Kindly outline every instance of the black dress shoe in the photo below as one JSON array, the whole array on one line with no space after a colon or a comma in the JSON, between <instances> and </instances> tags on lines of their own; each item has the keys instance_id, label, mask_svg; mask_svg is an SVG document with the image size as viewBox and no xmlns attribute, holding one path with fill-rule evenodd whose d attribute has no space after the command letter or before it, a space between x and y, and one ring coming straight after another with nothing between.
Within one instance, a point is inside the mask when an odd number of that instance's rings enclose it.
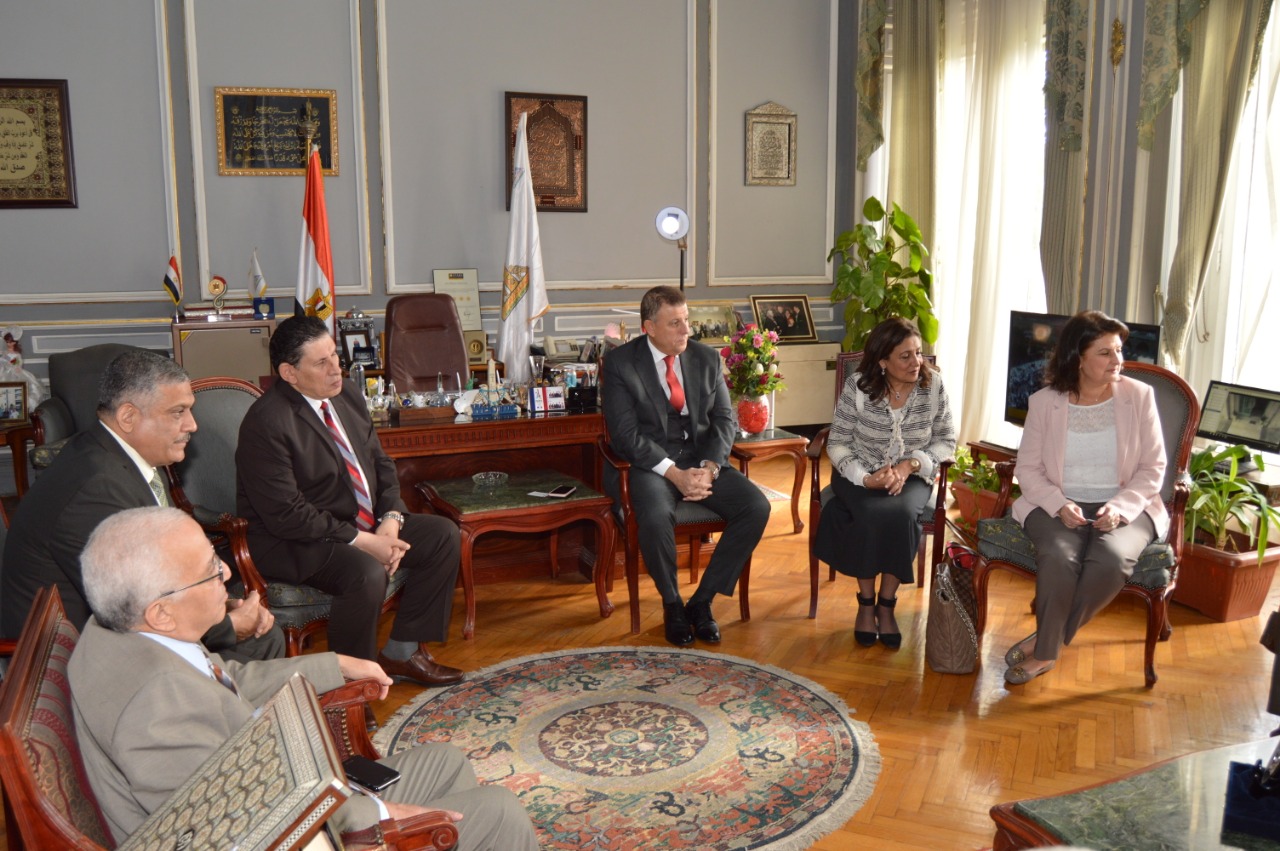
<instances>
[{"instance_id":1,"label":"black dress shoe","mask_svg":"<svg viewBox=\"0 0 1280 851\"><path fill-rule=\"evenodd\" d=\"M695 635L699 640L709 643L720 643L721 635L717 624L712 615L711 606L709 602L698 602L690 601L685 608L686 617L693 626Z\"/></svg>"},{"instance_id":2,"label":"black dress shoe","mask_svg":"<svg viewBox=\"0 0 1280 851\"><path fill-rule=\"evenodd\" d=\"M428 687L447 685L459 682L463 679L464 672L458 669L443 665L435 661L429 652L420 648L408 660L394 660L380 653L377 662L388 675L411 680Z\"/></svg>"},{"instance_id":3,"label":"black dress shoe","mask_svg":"<svg viewBox=\"0 0 1280 851\"><path fill-rule=\"evenodd\" d=\"M691 646L694 640L693 631L687 618L684 604L679 602L664 603L664 617L665 637L667 641L679 647Z\"/></svg>"}]
</instances>

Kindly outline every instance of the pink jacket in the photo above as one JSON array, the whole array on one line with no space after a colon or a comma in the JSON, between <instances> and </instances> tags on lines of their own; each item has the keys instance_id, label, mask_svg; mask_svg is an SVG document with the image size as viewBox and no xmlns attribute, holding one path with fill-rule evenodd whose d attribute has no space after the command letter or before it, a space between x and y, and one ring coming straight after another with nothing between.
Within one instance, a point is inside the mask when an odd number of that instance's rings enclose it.
<instances>
[{"instance_id":1,"label":"pink jacket","mask_svg":"<svg viewBox=\"0 0 1280 851\"><path fill-rule=\"evenodd\" d=\"M1122 375L1114 389L1120 492L1108 502L1130 523L1144 510L1152 518L1158 535L1161 539L1168 531L1169 519L1161 494L1166 465L1166 455L1152 387ZM1069 500L1061 490L1066 445L1068 401L1067 395L1045 387L1030 397L1023 438L1018 453L1015 474L1023 494L1012 506L1012 515L1020 524L1037 507L1054 516Z\"/></svg>"}]
</instances>

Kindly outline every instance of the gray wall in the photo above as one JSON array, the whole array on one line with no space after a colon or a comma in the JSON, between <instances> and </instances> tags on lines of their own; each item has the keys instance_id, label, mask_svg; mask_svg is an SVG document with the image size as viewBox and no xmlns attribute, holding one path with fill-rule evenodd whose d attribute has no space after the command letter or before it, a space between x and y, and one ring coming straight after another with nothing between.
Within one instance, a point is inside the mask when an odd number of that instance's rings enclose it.
<instances>
[{"instance_id":1,"label":"gray wall","mask_svg":"<svg viewBox=\"0 0 1280 851\"><path fill-rule=\"evenodd\" d=\"M826 299L830 277L824 261L833 226L835 113L832 35L837 0L432 0L273 0L114 0L109 4L0 0L0 77L68 79L79 206L68 210L0 209L0 324L21 323L29 368L42 375L48 354L109 338L167 349L170 305L159 287L166 259L178 252L190 302L214 273L243 296L250 252L256 246L273 295L288 303L297 263L303 178L217 175L214 86L300 87L338 90L339 176L325 178L340 311L356 305L377 316L390 294L428 289L434 268L475 267L481 282L486 331L496 333L498 293L507 224L502 126L505 90L584 95L588 98L588 212L539 215L552 310L543 320L546 335L588 336L636 305L643 288L677 281L678 252L653 231L655 212L668 204L685 205L692 215L688 283L690 299L728 299L747 313L751 293L808 293L824 338L839 338ZM771 99L799 113L797 186L746 187L743 178L743 112Z\"/></svg>"}]
</instances>

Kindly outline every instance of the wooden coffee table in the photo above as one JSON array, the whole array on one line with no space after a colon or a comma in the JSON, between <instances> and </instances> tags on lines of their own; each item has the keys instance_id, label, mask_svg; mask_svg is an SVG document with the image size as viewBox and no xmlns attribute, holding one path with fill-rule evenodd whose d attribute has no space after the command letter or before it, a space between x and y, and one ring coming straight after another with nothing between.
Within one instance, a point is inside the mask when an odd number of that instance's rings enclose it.
<instances>
[{"instance_id":1,"label":"wooden coffee table","mask_svg":"<svg viewBox=\"0 0 1280 851\"><path fill-rule=\"evenodd\" d=\"M472 639L475 626L475 586L473 566L474 543L479 536L492 531L551 532L550 540L553 575L557 564L558 530L570 523L581 520L593 521L597 530L597 552L594 579L601 617L608 617L615 609L607 595L612 589L612 565L615 534L611 499L569 476L550 469L511 473L506 485L496 488L480 488L469 477L422 481L416 486L433 512L453 520L459 527L461 539L460 573L462 577L466 610L463 638ZM577 489L571 496L561 499L528 496L531 491L546 492L559 485L571 485Z\"/></svg>"},{"instance_id":2,"label":"wooden coffee table","mask_svg":"<svg viewBox=\"0 0 1280 851\"><path fill-rule=\"evenodd\" d=\"M749 478L749 465L752 460L762 460L783 454L792 455L795 471L791 502L794 533L799 534L804 528L799 512L799 498L806 468L805 450L809 442L808 438L780 429L776 428L745 436L738 432L730 456L738 460L740 471Z\"/></svg>"}]
</instances>

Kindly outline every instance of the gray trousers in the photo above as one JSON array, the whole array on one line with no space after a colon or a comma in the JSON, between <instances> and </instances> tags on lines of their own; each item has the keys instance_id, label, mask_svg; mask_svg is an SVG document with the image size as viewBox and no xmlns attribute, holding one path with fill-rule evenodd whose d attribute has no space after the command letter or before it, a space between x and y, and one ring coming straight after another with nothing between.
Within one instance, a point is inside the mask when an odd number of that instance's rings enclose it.
<instances>
[{"instance_id":1,"label":"gray trousers","mask_svg":"<svg viewBox=\"0 0 1280 851\"><path fill-rule=\"evenodd\" d=\"M401 772L401 779L382 794L384 800L460 812L465 816L458 824L459 834L458 851L538 851L538 841L529 816L514 793L496 784L479 785L468 759L458 748L448 744L428 743L411 748L379 761ZM340 831L358 830L372 826L379 821L376 802L357 793L334 814L334 826Z\"/></svg>"},{"instance_id":2,"label":"gray trousers","mask_svg":"<svg viewBox=\"0 0 1280 851\"><path fill-rule=\"evenodd\" d=\"M1138 556L1155 538L1154 523L1145 512L1131 523L1121 525L1111 531L1101 533L1088 525L1072 529L1037 507L1026 519L1022 527L1037 548L1036 607L1037 632L1034 657L1040 661L1056 660L1063 645L1070 643L1080 628L1114 599L1133 572ZM1092 517L1105 503L1077 503L1086 517Z\"/></svg>"}]
</instances>

